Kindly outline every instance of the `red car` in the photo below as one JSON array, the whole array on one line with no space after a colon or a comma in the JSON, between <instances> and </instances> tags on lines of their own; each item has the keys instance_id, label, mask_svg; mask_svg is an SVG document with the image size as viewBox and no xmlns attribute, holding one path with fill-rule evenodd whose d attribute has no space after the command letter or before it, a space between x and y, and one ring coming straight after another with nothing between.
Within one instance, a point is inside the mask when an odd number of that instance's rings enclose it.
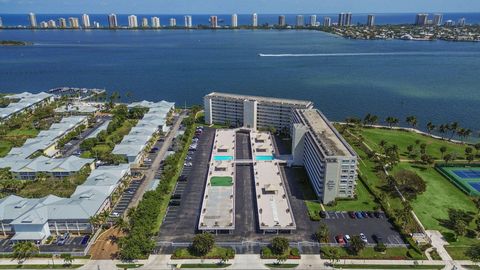
<instances>
[{"instance_id":1,"label":"red car","mask_svg":"<svg viewBox=\"0 0 480 270\"><path fill-rule=\"evenodd\" d=\"M342 235L337 235L335 238L336 242L341 245L343 245L341 246L345 245L345 243L344 236Z\"/></svg>"}]
</instances>

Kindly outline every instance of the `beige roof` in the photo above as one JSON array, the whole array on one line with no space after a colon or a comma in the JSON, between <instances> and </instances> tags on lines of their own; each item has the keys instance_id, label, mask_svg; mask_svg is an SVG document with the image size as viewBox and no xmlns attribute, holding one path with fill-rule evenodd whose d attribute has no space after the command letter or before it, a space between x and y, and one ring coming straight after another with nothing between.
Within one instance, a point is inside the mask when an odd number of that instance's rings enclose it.
<instances>
[{"instance_id":1,"label":"beige roof","mask_svg":"<svg viewBox=\"0 0 480 270\"><path fill-rule=\"evenodd\" d=\"M217 97L234 99L241 100L256 100L260 102L270 103L283 104L294 105L310 107L313 106L313 102L305 100L287 99L268 97L259 96L245 95L226 93L217 92L213 92L205 96L208 97Z\"/></svg>"}]
</instances>

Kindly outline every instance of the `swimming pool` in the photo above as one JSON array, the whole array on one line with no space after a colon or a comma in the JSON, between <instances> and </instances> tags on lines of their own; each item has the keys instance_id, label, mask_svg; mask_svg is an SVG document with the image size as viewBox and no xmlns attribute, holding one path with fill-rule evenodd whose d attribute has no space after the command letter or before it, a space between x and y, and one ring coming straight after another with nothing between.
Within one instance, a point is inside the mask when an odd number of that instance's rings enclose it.
<instances>
[{"instance_id":1,"label":"swimming pool","mask_svg":"<svg viewBox=\"0 0 480 270\"><path fill-rule=\"evenodd\" d=\"M269 161L274 160L274 156L272 155L258 155L254 158L258 161Z\"/></svg>"},{"instance_id":2,"label":"swimming pool","mask_svg":"<svg viewBox=\"0 0 480 270\"><path fill-rule=\"evenodd\" d=\"M233 156L214 156L214 161L228 161L233 160Z\"/></svg>"}]
</instances>

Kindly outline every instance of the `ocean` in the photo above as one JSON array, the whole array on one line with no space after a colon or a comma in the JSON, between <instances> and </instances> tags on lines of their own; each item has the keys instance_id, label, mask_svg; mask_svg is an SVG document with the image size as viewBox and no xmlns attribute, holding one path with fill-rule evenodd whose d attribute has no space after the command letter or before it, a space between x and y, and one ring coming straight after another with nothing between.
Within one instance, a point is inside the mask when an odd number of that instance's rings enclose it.
<instances>
[{"instance_id":1,"label":"ocean","mask_svg":"<svg viewBox=\"0 0 480 270\"><path fill-rule=\"evenodd\" d=\"M297 30L286 31L270 30L170 30L128 31L92 30L86 31L64 30L0 30L0 40L15 40L32 41L36 45L21 47L0 47L0 92L42 91L62 86L105 88L109 91L119 91L124 97L127 92L133 93L131 100L168 100L177 102L177 106L201 103L204 95L212 91L216 91L312 100L331 120L341 120L351 116L363 117L367 113L377 114L382 118L393 116L403 119L408 115L417 115L422 129L428 120L438 124L457 121L464 127L480 131L480 43L434 41L428 42L392 40L367 41L346 39L317 31Z\"/></svg>"}]
</instances>

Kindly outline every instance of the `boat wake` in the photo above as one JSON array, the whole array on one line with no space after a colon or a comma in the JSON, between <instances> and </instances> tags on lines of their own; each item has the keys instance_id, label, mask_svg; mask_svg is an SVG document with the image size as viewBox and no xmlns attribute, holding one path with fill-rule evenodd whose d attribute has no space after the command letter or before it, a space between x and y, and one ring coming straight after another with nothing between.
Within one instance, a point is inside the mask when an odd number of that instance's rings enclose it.
<instances>
[{"instance_id":1,"label":"boat wake","mask_svg":"<svg viewBox=\"0 0 480 270\"><path fill-rule=\"evenodd\" d=\"M259 53L258 56L263 57L337 57L358 56L391 56L414 55L430 55L433 53L431 52L386 52L384 53L377 52L373 53L331 53L309 54L269 54Z\"/></svg>"}]
</instances>

